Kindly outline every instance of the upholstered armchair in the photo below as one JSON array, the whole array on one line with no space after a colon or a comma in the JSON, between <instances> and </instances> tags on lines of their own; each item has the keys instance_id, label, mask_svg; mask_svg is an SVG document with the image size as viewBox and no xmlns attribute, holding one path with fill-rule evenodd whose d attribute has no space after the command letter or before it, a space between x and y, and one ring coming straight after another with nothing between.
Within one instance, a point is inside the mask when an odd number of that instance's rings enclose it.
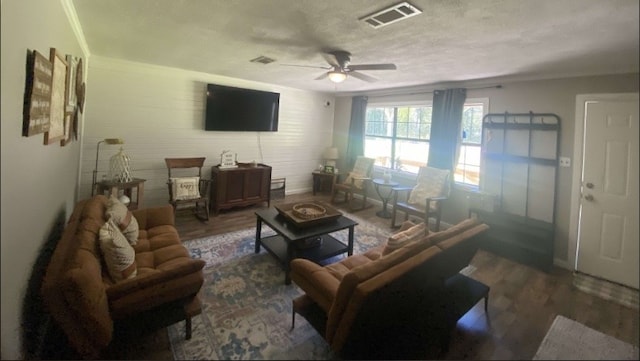
<instances>
[{"instance_id":1,"label":"upholstered armchair","mask_svg":"<svg viewBox=\"0 0 640 361\"><path fill-rule=\"evenodd\" d=\"M331 203L337 203L336 197L340 191L344 194L344 202L348 202L349 207L353 210L360 210L367 207L367 196L368 192L371 187L371 177L375 160L375 159L362 156L358 156L352 170L348 174L347 178L343 182L333 184ZM358 206L354 194L359 194L362 198L362 203Z\"/></svg>"},{"instance_id":2,"label":"upholstered armchair","mask_svg":"<svg viewBox=\"0 0 640 361\"><path fill-rule=\"evenodd\" d=\"M420 217L429 226L429 218L435 217L435 231L439 231L442 209L442 203L449 198L450 190L450 171L426 166L420 168L415 187L393 187L393 204L391 220L391 227L397 227L396 222L396 216L397 212L404 212L405 216L403 220L407 221L410 215Z\"/></svg>"}]
</instances>

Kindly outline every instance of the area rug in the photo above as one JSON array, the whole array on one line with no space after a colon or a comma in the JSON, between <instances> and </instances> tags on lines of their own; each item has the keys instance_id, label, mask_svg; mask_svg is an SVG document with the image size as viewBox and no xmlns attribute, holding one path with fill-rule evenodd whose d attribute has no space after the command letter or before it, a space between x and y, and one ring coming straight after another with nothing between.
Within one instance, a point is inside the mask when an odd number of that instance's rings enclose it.
<instances>
[{"instance_id":1,"label":"area rug","mask_svg":"<svg viewBox=\"0 0 640 361\"><path fill-rule=\"evenodd\" d=\"M274 258L263 249L258 255L254 253L255 227L240 231L184 242L192 256L207 261L204 271L205 281L201 293L203 309L201 314L193 318L191 340L185 340L184 322L169 326L168 331L174 358L178 360L210 359L336 359L329 347L321 336L301 317L297 317L295 328L291 331L291 302L303 292L294 284L284 285L284 273ZM367 222L350 215L358 224L355 228L354 253L361 253L386 241L392 230L379 228ZM347 243L348 230L331 233L336 238ZM267 227L263 227L263 237L275 233ZM334 262L345 256L338 256L329 262Z\"/></svg>"},{"instance_id":2,"label":"area rug","mask_svg":"<svg viewBox=\"0 0 640 361\"><path fill-rule=\"evenodd\" d=\"M603 280L576 271L573 278L573 284L577 289L604 299L610 300L631 308L638 310L639 308L639 301L640 291L628 287Z\"/></svg>"},{"instance_id":3,"label":"area rug","mask_svg":"<svg viewBox=\"0 0 640 361\"><path fill-rule=\"evenodd\" d=\"M639 354L638 348L632 345L600 332L592 329L580 323L562 316L557 315L533 358L535 360L638 360Z\"/></svg>"}]
</instances>

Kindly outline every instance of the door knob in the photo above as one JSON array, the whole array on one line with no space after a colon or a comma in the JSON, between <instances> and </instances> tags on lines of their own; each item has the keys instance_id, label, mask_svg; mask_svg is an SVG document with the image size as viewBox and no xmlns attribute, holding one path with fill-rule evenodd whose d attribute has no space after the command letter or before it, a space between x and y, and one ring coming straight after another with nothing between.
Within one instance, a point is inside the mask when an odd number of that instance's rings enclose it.
<instances>
[{"instance_id":1,"label":"door knob","mask_svg":"<svg viewBox=\"0 0 640 361\"><path fill-rule=\"evenodd\" d=\"M586 182L586 187L590 189L592 189L594 186L594 184L590 182L588 182L587 184Z\"/></svg>"},{"instance_id":2,"label":"door knob","mask_svg":"<svg viewBox=\"0 0 640 361\"><path fill-rule=\"evenodd\" d=\"M588 194L583 198L588 201L593 201L594 199L594 197L590 194Z\"/></svg>"}]
</instances>

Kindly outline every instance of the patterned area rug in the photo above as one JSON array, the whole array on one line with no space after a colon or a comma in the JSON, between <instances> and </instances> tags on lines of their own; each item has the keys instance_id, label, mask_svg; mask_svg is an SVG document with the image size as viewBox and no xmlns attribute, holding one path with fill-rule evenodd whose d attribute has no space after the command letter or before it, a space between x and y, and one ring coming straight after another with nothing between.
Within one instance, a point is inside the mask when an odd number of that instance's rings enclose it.
<instances>
[{"instance_id":1,"label":"patterned area rug","mask_svg":"<svg viewBox=\"0 0 640 361\"><path fill-rule=\"evenodd\" d=\"M296 317L296 327L291 331L291 301L303 292L294 284L284 286L284 273L274 258L263 249L259 254L254 254L255 228L184 242L194 258L200 258L207 262L204 270L205 280L201 294L203 309L201 314L193 318L191 340L185 340L183 321L167 328L175 360L205 359L336 359L323 339L303 317ZM361 253L386 241L392 230L378 228L367 222L350 215L358 224L355 229L354 254ZM346 243L348 232L344 229L331 235ZM263 236L274 234L268 227L263 226ZM337 256L329 262L334 262L345 256Z\"/></svg>"},{"instance_id":2,"label":"patterned area rug","mask_svg":"<svg viewBox=\"0 0 640 361\"><path fill-rule=\"evenodd\" d=\"M533 358L535 360L638 360L639 355L638 348L632 345L592 329L580 323L562 316L557 315Z\"/></svg>"},{"instance_id":3,"label":"patterned area rug","mask_svg":"<svg viewBox=\"0 0 640 361\"><path fill-rule=\"evenodd\" d=\"M639 301L640 291L627 287L590 276L582 273L576 272L573 278L573 285L580 290L604 299L610 300L634 309L639 309Z\"/></svg>"}]
</instances>

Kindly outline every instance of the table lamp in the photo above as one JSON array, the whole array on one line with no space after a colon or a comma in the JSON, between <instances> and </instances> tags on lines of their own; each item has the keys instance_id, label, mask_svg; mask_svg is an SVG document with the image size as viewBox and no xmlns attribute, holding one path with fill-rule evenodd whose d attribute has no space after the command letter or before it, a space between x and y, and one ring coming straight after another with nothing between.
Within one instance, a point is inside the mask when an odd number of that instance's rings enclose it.
<instances>
[{"instance_id":1,"label":"table lamp","mask_svg":"<svg viewBox=\"0 0 640 361\"><path fill-rule=\"evenodd\" d=\"M133 177L132 179L130 168L130 159L128 155L124 151L124 150L121 146L119 152L111 157L109 167L109 171L108 176L109 180L120 183L124 183L132 181Z\"/></svg>"},{"instance_id":2,"label":"table lamp","mask_svg":"<svg viewBox=\"0 0 640 361\"><path fill-rule=\"evenodd\" d=\"M330 147L325 150L323 157L325 160L325 165L335 167L336 163L336 161L339 157L338 156L338 149L335 147Z\"/></svg>"},{"instance_id":3,"label":"table lamp","mask_svg":"<svg viewBox=\"0 0 640 361\"><path fill-rule=\"evenodd\" d=\"M97 143L96 157L96 161L95 166L93 173L92 186L92 191L91 195L94 196L96 189L97 180L98 166L100 143L105 143L111 145L120 144L124 144L124 140L120 138L105 138Z\"/></svg>"}]
</instances>

